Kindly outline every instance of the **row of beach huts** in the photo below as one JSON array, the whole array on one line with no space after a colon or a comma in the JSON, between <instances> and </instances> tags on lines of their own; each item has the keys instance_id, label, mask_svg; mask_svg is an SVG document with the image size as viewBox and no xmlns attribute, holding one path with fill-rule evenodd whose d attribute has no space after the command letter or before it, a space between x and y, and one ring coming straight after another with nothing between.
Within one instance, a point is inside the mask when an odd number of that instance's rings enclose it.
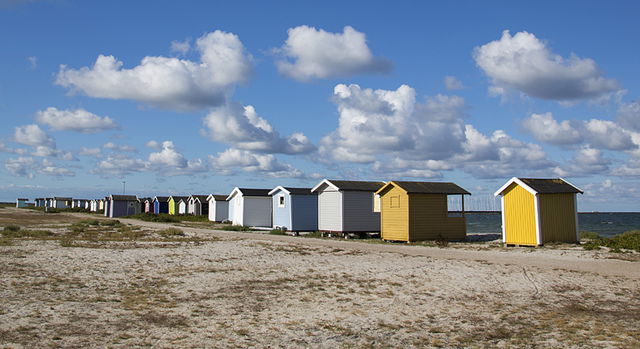
<instances>
[{"instance_id":1,"label":"row of beach huts","mask_svg":"<svg viewBox=\"0 0 640 349\"><path fill-rule=\"evenodd\" d=\"M179 215L186 214L207 216L210 221L231 223L235 225L281 229L294 232L319 231L340 235L379 232L382 240L399 241L444 240L463 240L466 236L466 222L463 196L472 194L455 183L394 181L384 182L325 179L312 188L299 188L278 186L270 189L244 188L236 187L227 195L220 194L159 196L140 198L134 195L112 195L99 199L75 199L68 197L35 198L35 206L54 208L81 208L96 212L103 212L106 217L122 217L141 213ZM502 235L504 244L538 246L550 241L569 242L579 242L576 193L584 193L580 189L563 179L518 178L514 177L494 193L502 199ZM460 196L459 206L452 210L450 196Z\"/></svg>"}]
</instances>

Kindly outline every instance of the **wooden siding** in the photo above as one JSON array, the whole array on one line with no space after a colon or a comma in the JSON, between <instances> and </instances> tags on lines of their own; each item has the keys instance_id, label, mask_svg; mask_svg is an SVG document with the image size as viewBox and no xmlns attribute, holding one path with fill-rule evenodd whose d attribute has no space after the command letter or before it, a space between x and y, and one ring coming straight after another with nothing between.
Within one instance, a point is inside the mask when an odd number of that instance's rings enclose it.
<instances>
[{"instance_id":1,"label":"wooden siding","mask_svg":"<svg viewBox=\"0 0 640 349\"><path fill-rule=\"evenodd\" d=\"M527 190L516 184L513 184L504 191L504 202L503 215L505 215L505 243L510 244L529 245L533 246L537 245L536 236L535 205L534 204L535 196L528 192Z\"/></svg>"},{"instance_id":2,"label":"wooden siding","mask_svg":"<svg viewBox=\"0 0 640 349\"><path fill-rule=\"evenodd\" d=\"M381 222L381 238L384 240L405 241L409 241L409 202L407 194L398 187L394 187L383 194L380 198Z\"/></svg>"},{"instance_id":3,"label":"wooden siding","mask_svg":"<svg viewBox=\"0 0 640 349\"><path fill-rule=\"evenodd\" d=\"M281 190L279 190L270 197L272 197L273 227L275 228L276 226L283 227L287 228L289 230L293 230L292 225L291 214L292 204L291 195ZM279 203L280 197L284 197L284 204L281 208Z\"/></svg>"},{"instance_id":4,"label":"wooden siding","mask_svg":"<svg viewBox=\"0 0 640 349\"><path fill-rule=\"evenodd\" d=\"M432 240L444 239L447 240L460 240L466 238L466 219L463 217L448 217L448 212L447 195L443 194L410 194L409 199L409 241Z\"/></svg>"},{"instance_id":5,"label":"wooden siding","mask_svg":"<svg viewBox=\"0 0 640 349\"><path fill-rule=\"evenodd\" d=\"M209 210L208 217L209 221L213 221L220 222L229 219L229 202L225 201L221 201L212 199L213 200L209 200Z\"/></svg>"},{"instance_id":6,"label":"wooden siding","mask_svg":"<svg viewBox=\"0 0 640 349\"><path fill-rule=\"evenodd\" d=\"M317 195L293 195L291 198L291 205L292 225L291 230L296 231L314 231L318 229L318 199Z\"/></svg>"},{"instance_id":7,"label":"wooden siding","mask_svg":"<svg viewBox=\"0 0 640 349\"><path fill-rule=\"evenodd\" d=\"M540 216L542 232L542 243L551 242L565 242L572 243L577 242L576 230L575 209L574 201L576 195L572 193L558 193L556 194L544 194L540 195Z\"/></svg>"},{"instance_id":8,"label":"wooden siding","mask_svg":"<svg viewBox=\"0 0 640 349\"><path fill-rule=\"evenodd\" d=\"M263 227L272 227L272 216L271 205L272 201L271 197L252 197L243 197L244 201L243 225Z\"/></svg>"},{"instance_id":9,"label":"wooden siding","mask_svg":"<svg viewBox=\"0 0 640 349\"><path fill-rule=\"evenodd\" d=\"M342 192L323 190L318 195L318 229L324 231L342 231L342 222L343 218L342 209Z\"/></svg>"},{"instance_id":10,"label":"wooden siding","mask_svg":"<svg viewBox=\"0 0 640 349\"><path fill-rule=\"evenodd\" d=\"M170 215L176 215L176 204L174 199L172 197L169 201L169 205L168 212Z\"/></svg>"},{"instance_id":11,"label":"wooden siding","mask_svg":"<svg viewBox=\"0 0 640 349\"><path fill-rule=\"evenodd\" d=\"M348 232L380 232L380 212L373 212L373 192L363 191L346 191L342 193L343 197L343 231Z\"/></svg>"}]
</instances>

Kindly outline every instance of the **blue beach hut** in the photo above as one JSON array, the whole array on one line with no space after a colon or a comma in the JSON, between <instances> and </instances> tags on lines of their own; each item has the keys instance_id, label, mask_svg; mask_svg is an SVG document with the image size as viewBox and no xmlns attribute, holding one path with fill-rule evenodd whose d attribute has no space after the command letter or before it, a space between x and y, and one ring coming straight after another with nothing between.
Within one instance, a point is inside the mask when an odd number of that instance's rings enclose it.
<instances>
[{"instance_id":1,"label":"blue beach hut","mask_svg":"<svg viewBox=\"0 0 640 349\"><path fill-rule=\"evenodd\" d=\"M311 188L296 188L278 186L269 192L272 198L273 228L283 228L287 230L298 232L299 231L315 231L318 227L318 198L316 194L311 192Z\"/></svg>"}]
</instances>

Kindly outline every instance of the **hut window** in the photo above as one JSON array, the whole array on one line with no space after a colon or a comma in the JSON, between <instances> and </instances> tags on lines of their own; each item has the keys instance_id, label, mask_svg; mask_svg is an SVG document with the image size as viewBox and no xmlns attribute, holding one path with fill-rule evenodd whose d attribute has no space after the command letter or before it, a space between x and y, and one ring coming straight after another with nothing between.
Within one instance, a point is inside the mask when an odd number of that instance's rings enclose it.
<instances>
[{"instance_id":1,"label":"hut window","mask_svg":"<svg viewBox=\"0 0 640 349\"><path fill-rule=\"evenodd\" d=\"M390 208L400 208L400 196L391 196L390 199Z\"/></svg>"},{"instance_id":2,"label":"hut window","mask_svg":"<svg viewBox=\"0 0 640 349\"><path fill-rule=\"evenodd\" d=\"M284 195L280 195L278 198L278 206L281 207L285 207L285 199Z\"/></svg>"}]
</instances>

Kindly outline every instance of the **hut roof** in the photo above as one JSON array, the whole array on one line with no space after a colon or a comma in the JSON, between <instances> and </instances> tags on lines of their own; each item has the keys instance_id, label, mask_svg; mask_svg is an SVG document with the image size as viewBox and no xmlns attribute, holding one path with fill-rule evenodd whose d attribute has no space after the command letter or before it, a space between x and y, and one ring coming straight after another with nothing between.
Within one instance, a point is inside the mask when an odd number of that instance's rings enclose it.
<instances>
[{"instance_id":1,"label":"hut roof","mask_svg":"<svg viewBox=\"0 0 640 349\"><path fill-rule=\"evenodd\" d=\"M138 199L136 195L112 195L109 197L113 200L120 201L138 201Z\"/></svg>"},{"instance_id":2,"label":"hut roof","mask_svg":"<svg viewBox=\"0 0 640 349\"><path fill-rule=\"evenodd\" d=\"M311 192L311 188L306 188L288 187L278 186L270 191L268 195L272 195L278 191L281 190L285 191L290 194L297 195L313 195L315 194Z\"/></svg>"},{"instance_id":3,"label":"hut roof","mask_svg":"<svg viewBox=\"0 0 640 349\"><path fill-rule=\"evenodd\" d=\"M168 196L156 196L152 199L155 201L158 200L156 201L163 202L168 202L170 197Z\"/></svg>"},{"instance_id":4,"label":"hut roof","mask_svg":"<svg viewBox=\"0 0 640 349\"><path fill-rule=\"evenodd\" d=\"M175 203L176 201L176 203L180 201L181 200L185 200L185 202L188 198L188 196L170 196L169 199L169 201L172 197Z\"/></svg>"},{"instance_id":5,"label":"hut roof","mask_svg":"<svg viewBox=\"0 0 640 349\"><path fill-rule=\"evenodd\" d=\"M191 195L190 198L193 198L199 200L201 202L205 202L207 201L207 197L209 196L205 195Z\"/></svg>"},{"instance_id":6,"label":"hut roof","mask_svg":"<svg viewBox=\"0 0 640 349\"><path fill-rule=\"evenodd\" d=\"M62 200L69 201L73 199L70 197L53 197L54 200Z\"/></svg>"},{"instance_id":7,"label":"hut roof","mask_svg":"<svg viewBox=\"0 0 640 349\"><path fill-rule=\"evenodd\" d=\"M314 192L324 184L331 186L339 190L344 191L370 191L375 192L386 184L384 182L364 181L358 181L336 180L324 179L310 191Z\"/></svg>"},{"instance_id":8,"label":"hut roof","mask_svg":"<svg viewBox=\"0 0 640 349\"><path fill-rule=\"evenodd\" d=\"M379 193L389 186L394 185L402 189L409 194L455 194L470 195L472 194L454 183L448 182L422 182L400 181L393 181L388 183L382 188L381 188L375 193Z\"/></svg>"},{"instance_id":9,"label":"hut roof","mask_svg":"<svg viewBox=\"0 0 640 349\"><path fill-rule=\"evenodd\" d=\"M227 195L224 195L212 194L207 197L207 200L211 200L209 199L213 198L217 201L225 201L227 197Z\"/></svg>"},{"instance_id":10,"label":"hut roof","mask_svg":"<svg viewBox=\"0 0 640 349\"><path fill-rule=\"evenodd\" d=\"M493 194L496 196L501 195L511 184L516 183L522 186L534 195L537 194L562 193L579 193L583 194L582 190L572 184L561 178L522 178L514 177Z\"/></svg>"},{"instance_id":11,"label":"hut roof","mask_svg":"<svg viewBox=\"0 0 640 349\"><path fill-rule=\"evenodd\" d=\"M244 196L257 196L259 197L270 196L269 192L271 191L268 189L243 188L241 188L237 187L232 190L232 192L227 196L226 200L231 200L237 193L241 193Z\"/></svg>"}]
</instances>

